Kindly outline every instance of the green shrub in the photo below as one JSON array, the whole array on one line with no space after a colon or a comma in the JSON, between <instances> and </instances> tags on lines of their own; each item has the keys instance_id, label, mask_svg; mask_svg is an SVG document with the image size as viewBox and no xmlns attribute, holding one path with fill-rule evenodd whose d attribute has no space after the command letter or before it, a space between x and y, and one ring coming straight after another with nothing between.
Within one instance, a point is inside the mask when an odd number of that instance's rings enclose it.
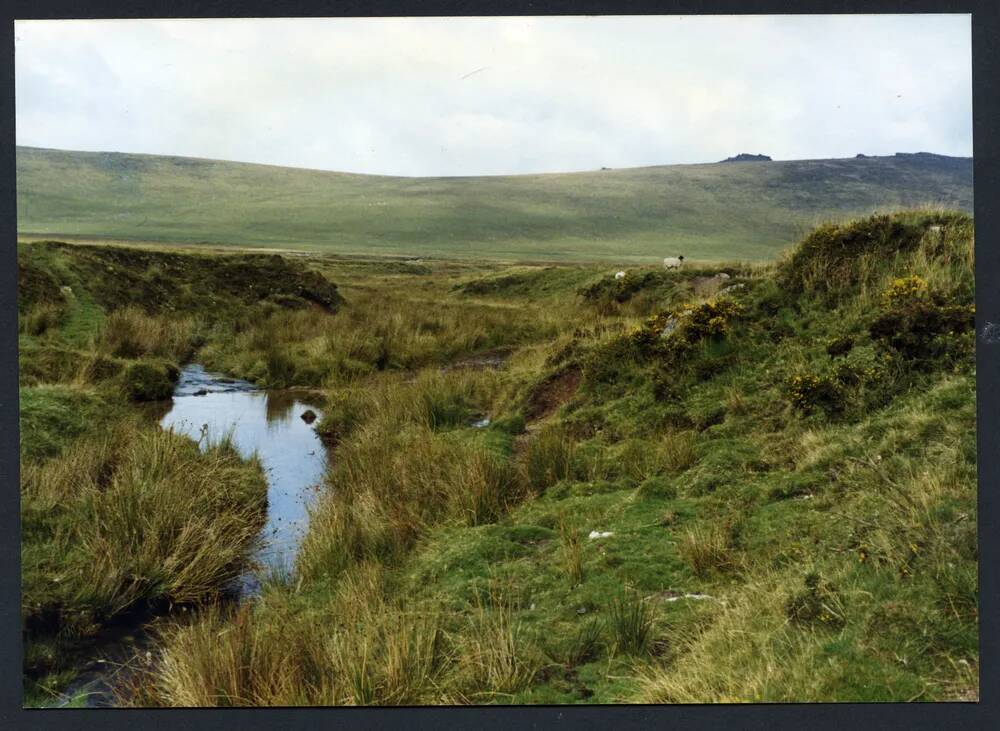
<instances>
[{"instance_id":1,"label":"green shrub","mask_svg":"<svg viewBox=\"0 0 1000 731\"><path fill-rule=\"evenodd\" d=\"M917 248L926 228L933 222L945 222L945 216L928 216L925 221L901 216L876 215L845 224L828 224L817 228L800 243L789 259L783 262L780 271L780 284L792 291L845 292L860 282L863 276L861 260L865 258L889 260L899 252L908 252Z\"/></svg>"},{"instance_id":2,"label":"green shrub","mask_svg":"<svg viewBox=\"0 0 1000 731\"><path fill-rule=\"evenodd\" d=\"M524 433L525 429L525 419L520 413L515 415L497 419L489 425L494 430L503 432L515 436Z\"/></svg>"},{"instance_id":3,"label":"green shrub","mask_svg":"<svg viewBox=\"0 0 1000 731\"><path fill-rule=\"evenodd\" d=\"M650 318L629 333L627 340L640 355L640 359L656 361L659 372L654 388L658 400L668 400L682 391L681 381L685 373L692 373L701 380L707 379L728 365L732 360L724 347L719 351L719 344L732 333L736 320L745 311L741 305L728 298L721 298L695 305L686 304L674 310L662 312Z\"/></svg>"},{"instance_id":4,"label":"green shrub","mask_svg":"<svg viewBox=\"0 0 1000 731\"><path fill-rule=\"evenodd\" d=\"M896 301L874 319L869 329L872 338L881 342L915 364L926 366L944 357L950 357L956 360L971 353L973 345L972 338L968 337L975 325L975 305L947 304L940 298L920 298Z\"/></svg>"},{"instance_id":5,"label":"green shrub","mask_svg":"<svg viewBox=\"0 0 1000 731\"><path fill-rule=\"evenodd\" d=\"M638 489L640 495L644 497L653 497L671 499L676 498L678 494L678 490L676 485L672 479L664 476L651 476L641 482Z\"/></svg>"}]
</instances>

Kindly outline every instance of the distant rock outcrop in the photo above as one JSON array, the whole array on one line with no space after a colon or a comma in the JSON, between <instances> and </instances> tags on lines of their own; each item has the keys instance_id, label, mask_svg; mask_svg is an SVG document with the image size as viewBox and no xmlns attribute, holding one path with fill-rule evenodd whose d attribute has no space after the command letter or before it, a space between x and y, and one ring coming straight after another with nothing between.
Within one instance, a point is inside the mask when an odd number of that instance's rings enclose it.
<instances>
[{"instance_id":1,"label":"distant rock outcrop","mask_svg":"<svg viewBox=\"0 0 1000 731\"><path fill-rule=\"evenodd\" d=\"M720 162L735 162L758 161L772 161L772 157L761 154L757 154L741 153L735 156L727 158Z\"/></svg>"}]
</instances>

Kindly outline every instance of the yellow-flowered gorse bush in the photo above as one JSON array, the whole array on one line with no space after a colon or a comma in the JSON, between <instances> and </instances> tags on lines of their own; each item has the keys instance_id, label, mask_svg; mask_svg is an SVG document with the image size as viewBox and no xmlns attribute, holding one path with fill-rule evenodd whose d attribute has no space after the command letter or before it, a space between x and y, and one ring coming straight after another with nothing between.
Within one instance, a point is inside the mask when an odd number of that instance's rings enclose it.
<instances>
[{"instance_id":1,"label":"yellow-flowered gorse bush","mask_svg":"<svg viewBox=\"0 0 1000 731\"><path fill-rule=\"evenodd\" d=\"M930 292L928 284L925 280L917 276L908 276L910 277L895 278L882 294L882 301L884 305L891 306L912 302L929 296Z\"/></svg>"},{"instance_id":2,"label":"yellow-flowered gorse bush","mask_svg":"<svg viewBox=\"0 0 1000 731\"><path fill-rule=\"evenodd\" d=\"M674 310L662 312L650 317L641 325L634 329L630 335L631 340L641 347L659 346L669 351L707 339L721 339L730 334L735 320L743 311L743 307L731 299L721 298L716 300L695 305L686 304Z\"/></svg>"},{"instance_id":3,"label":"yellow-flowered gorse bush","mask_svg":"<svg viewBox=\"0 0 1000 731\"><path fill-rule=\"evenodd\" d=\"M975 304L958 302L930 289L927 282L917 276L894 279L882 295L882 308L869 327L869 335L884 347L899 354L916 366L925 365L947 358L963 360L973 346L973 331L975 323Z\"/></svg>"}]
</instances>

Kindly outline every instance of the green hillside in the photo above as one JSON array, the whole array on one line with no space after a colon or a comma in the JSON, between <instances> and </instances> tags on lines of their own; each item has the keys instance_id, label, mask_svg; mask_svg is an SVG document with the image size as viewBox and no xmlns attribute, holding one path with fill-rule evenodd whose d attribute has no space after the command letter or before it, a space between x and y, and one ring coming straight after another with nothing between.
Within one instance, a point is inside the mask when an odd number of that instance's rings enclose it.
<instances>
[{"instance_id":1,"label":"green hillside","mask_svg":"<svg viewBox=\"0 0 1000 731\"><path fill-rule=\"evenodd\" d=\"M682 253L690 259L770 259L818 222L884 210L932 204L972 211L972 160L919 153L876 158L679 165L560 174L450 178L409 178L361 175L177 157L63 151L17 147L18 230L21 235L307 249L333 252L537 260L602 260L642 262Z\"/></svg>"}]
</instances>

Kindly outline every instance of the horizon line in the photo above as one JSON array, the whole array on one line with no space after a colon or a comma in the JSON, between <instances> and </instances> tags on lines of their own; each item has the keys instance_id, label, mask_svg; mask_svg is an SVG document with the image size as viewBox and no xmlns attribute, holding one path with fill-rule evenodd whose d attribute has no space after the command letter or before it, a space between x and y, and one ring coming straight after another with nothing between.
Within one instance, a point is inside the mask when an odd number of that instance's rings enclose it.
<instances>
[{"instance_id":1,"label":"horizon line","mask_svg":"<svg viewBox=\"0 0 1000 731\"><path fill-rule=\"evenodd\" d=\"M54 152L169 158L176 158L216 163L226 163L365 177L375 177L409 179L451 179L505 177L525 177L623 171L653 168L729 164L758 164L770 162L779 163L888 158L907 156L925 155L960 160L974 160L973 155L965 156L947 155L925 151L906 152L900 151L883 155L859 153L851 157L829 157L799 158L742 161L722 160L688 163L657 163L619 167L603 166L573 170L515 173L466 174L458 175L407 175L357 172L351 171L257 162L190 155L109 150L87 150L15 144L15 155L20 149ZM740 153L735 155L764 153Z\"/></svg>"}]
</instances>

